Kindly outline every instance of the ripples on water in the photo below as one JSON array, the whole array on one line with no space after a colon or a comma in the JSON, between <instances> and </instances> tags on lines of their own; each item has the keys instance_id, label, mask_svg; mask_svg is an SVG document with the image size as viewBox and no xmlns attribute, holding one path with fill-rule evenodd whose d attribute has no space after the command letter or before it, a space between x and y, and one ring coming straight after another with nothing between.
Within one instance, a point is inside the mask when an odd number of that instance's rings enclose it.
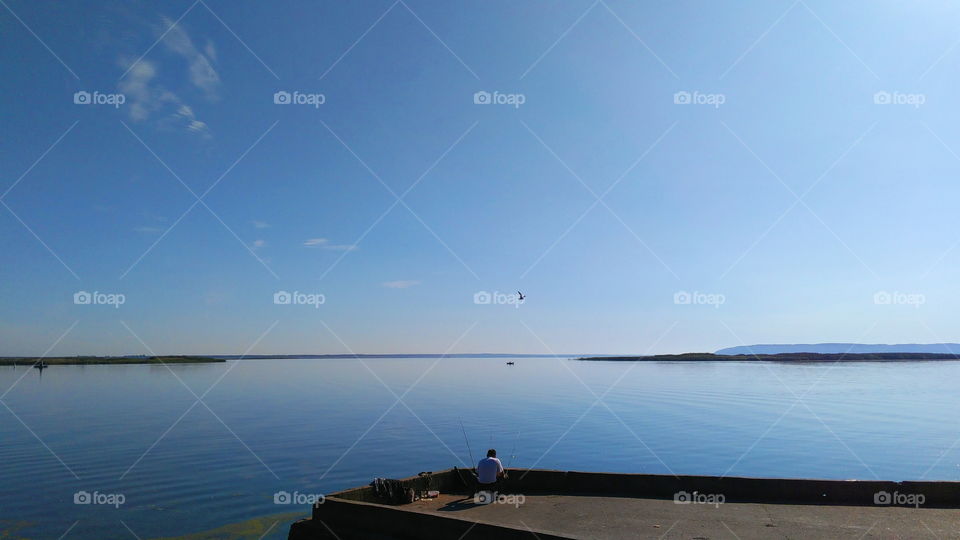
<instances>
[{"instance_id":1,"label":"ripples on water","mask_svg":"<svg viewBox=\"0 0 960 540\"><path fill-rule=\"evenodd\" d=\"M124 523L141 538L183 535L263 515L308 510L307 506L275 505L274 492L326 493L369 482L373 476L399 477L471 462L459 422L466 428L474 460L489 447L496 447L505 463L518 467L628 472L856 479L960 479L960 423L954 414L960 404L953 382L960 378L960 362L815 364L731 363L623 363L517 358L515 366L505 366L505 359L364 359L364 363L398 396L409 390L401 403L357 360L258 360L196 365L158 366L53 366L42 374L0 367L0 388L4 391L26 374L3 399L0 417L0 535L20 521L30 522L19 535L57 538L76 522L68 538L105 538L125 536ZM75 491L125 494L126 502L121 508L72 504ZM289 522L275 526L269 538L285 538ZM212 387L200 404L183 383L199 396Z\"/></svg>"}]
</instances>

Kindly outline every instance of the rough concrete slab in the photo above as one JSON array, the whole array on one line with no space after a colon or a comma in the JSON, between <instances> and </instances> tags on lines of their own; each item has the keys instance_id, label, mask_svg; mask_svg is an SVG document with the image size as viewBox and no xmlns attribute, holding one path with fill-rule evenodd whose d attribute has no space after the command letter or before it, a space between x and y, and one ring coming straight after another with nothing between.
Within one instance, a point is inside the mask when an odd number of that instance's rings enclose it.
<instances>
[{"instance_id":1,"label":"rough concrete slab","mask_svg":"<svg viewBox=\"0 0 960 540\"><path fill-rule=\"evenodd\" d=\"M621 539L626 538L677 539L910 539L919 538L960 539L960 510L904 507L883 507L734 503L715 505L693 504L677 504L670 500L621 497L535 494L526 496L522 504L514 505L501 503L481 505L461 495L442 494L439 498L419 501L402 507L408 510L539 531L546 531L573 538Z\"/></svg>"}]
</instances>

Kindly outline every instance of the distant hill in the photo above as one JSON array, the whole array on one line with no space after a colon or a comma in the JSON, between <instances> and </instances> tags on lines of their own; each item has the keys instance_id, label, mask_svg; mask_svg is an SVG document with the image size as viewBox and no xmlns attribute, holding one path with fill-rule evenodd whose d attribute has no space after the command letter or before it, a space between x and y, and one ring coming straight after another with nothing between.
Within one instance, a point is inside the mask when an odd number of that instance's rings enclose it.
<instances>
[{"instance_id":1,"label":"distant hill","mask_svg":"<svg viewBox=\"0 0 960 540\"><path fill-rule=\"evenodd\" d=\"M718 350L715 354L720 355L759 354L806 353L832 354L853 353L863 354L868 353L924 353L947 354L960 354L960 343L910 344L865 344L843 343L820 343L818 344L762 344L731 347Z\"/></svg>"},{"instance_id":2,"label":"distant hill","mask_svg":"<svg viewBox=\"0 0 960 540\"><path fill-rule=\"evenodd\" d=\"M796 353L727 355L720 355L709 353L689 353L668 355L580 357L575 360L588 361L676 362L788 362L801 363L824 362L886 362L931 361L953 361L960 360L960 355L952 354L922 353L889 352L871 353L819 353L800 352Z\"/></svg>"}]
</instances>

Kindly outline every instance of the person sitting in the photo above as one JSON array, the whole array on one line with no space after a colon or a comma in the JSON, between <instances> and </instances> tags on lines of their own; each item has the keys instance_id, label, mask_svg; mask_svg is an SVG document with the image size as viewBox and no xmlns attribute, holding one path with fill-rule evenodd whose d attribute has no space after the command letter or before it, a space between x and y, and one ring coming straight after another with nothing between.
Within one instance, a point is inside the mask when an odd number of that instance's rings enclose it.
<instances>
[{"instance_id":1,"label":"person sitting","mask_svg":"<svg viewBox=\"0 0 960 540\"><path fill-rule=\"evenodd\" d=\"M487 457L478 463L477 470L479 490L487 490L494 491L497 485L498 480L505 477L506 474L502 464L496 456L496 449L489 449L487 452Z\"/></svg>"}]
</instances>

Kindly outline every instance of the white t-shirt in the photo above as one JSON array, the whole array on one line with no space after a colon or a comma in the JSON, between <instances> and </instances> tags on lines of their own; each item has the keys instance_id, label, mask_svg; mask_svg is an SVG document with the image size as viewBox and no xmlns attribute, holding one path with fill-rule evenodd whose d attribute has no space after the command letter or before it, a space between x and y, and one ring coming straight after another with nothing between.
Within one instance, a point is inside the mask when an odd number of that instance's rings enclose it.
<instances>
[{"instance_id":1,"label":"white t-shirt","mask_svg":"<svg viewBox=\"0 0 960 540\"><path fill-rule=\"evenodd\" d=\"M477 469L479 483L488 484L496 482L498 473L503 472L504 469L499 459L495 457L487 457L479 462Z\"/></svg>"}]
</instances>

